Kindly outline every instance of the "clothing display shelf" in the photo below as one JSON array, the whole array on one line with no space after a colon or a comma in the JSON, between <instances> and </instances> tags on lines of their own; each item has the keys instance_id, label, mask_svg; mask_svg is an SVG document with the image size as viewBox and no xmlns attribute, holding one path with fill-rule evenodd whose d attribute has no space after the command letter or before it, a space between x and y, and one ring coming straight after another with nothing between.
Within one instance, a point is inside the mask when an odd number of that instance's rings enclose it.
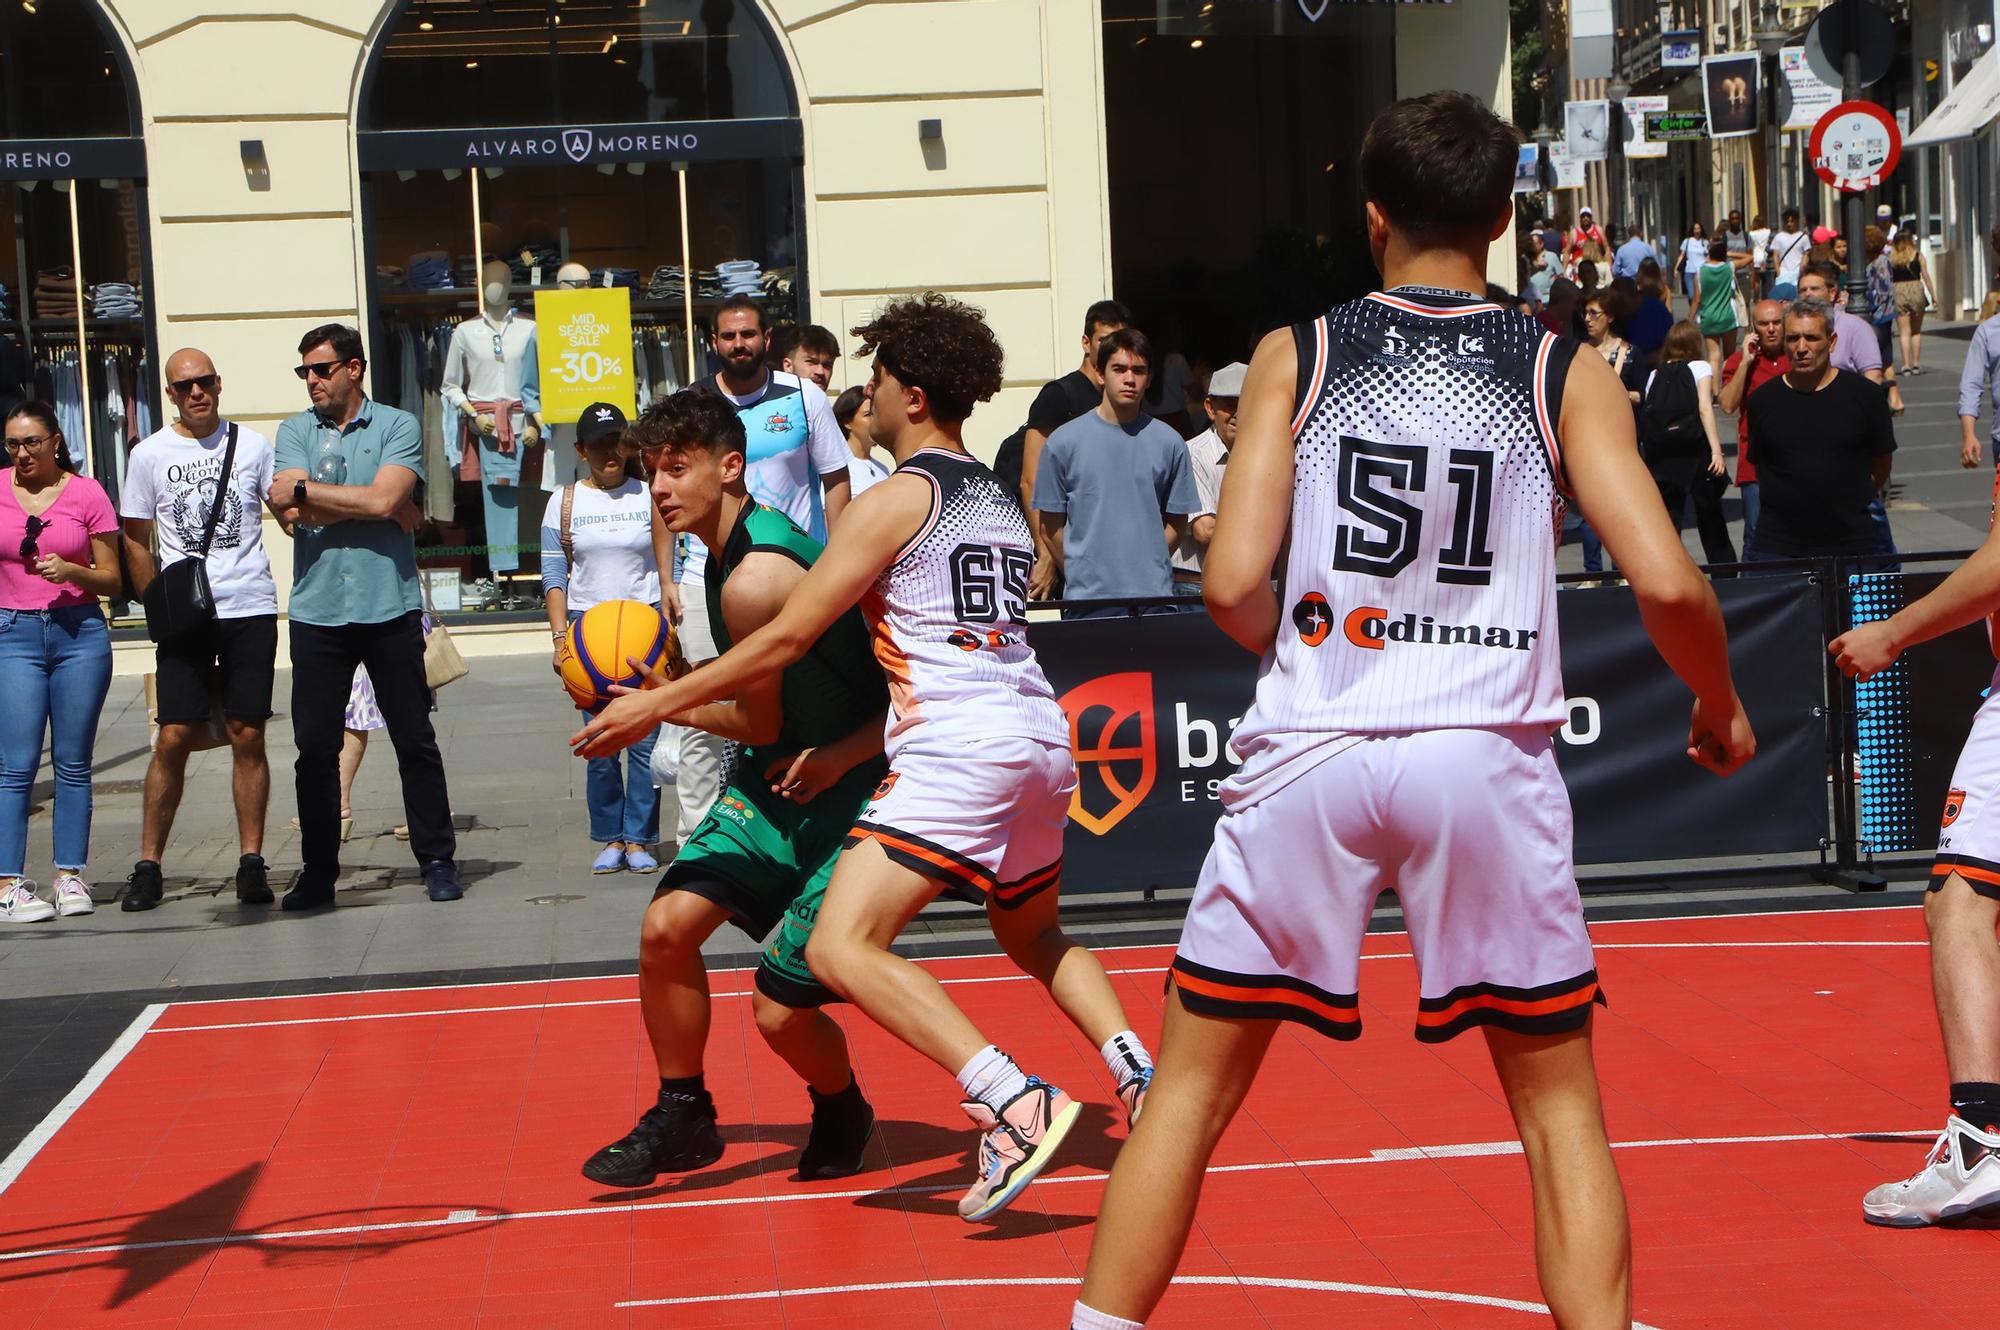
<instances>
[{"instance_id":1,"label":"clothing display shelf","mask_svg":"<svg viewBox=\"0 0 2000 1330\"><path fill-rule=\"evenodd\" d=\"M58 423L78 465L102 484L115 505L119 498L131 449L157 427L146 391L152 373L141 320L135 319L86 320L87 340L80 353L75 321L61 321L33 338L31 374L36 395L55 406ZM90 401L84 401L82 381L87 363Z\"/></svg>"}]
</instances>

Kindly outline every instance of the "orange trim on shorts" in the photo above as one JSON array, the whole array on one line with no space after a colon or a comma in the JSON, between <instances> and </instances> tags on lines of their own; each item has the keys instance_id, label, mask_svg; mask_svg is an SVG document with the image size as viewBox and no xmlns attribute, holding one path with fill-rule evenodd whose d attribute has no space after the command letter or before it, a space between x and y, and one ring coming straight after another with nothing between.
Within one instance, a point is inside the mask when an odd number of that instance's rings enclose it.
<instances>
[{"instance_id":1,"label":"orange trim on shorts","mask_svg":"<svg viewBox=\"0 0 2000 1330\"><path fill-rule=\"evenodd\" d=\"M1970 882L1975 881L2000 886L2000 872L1978 867L1962 862L1948 862L1941 860L1934 866L1933 877L1945 878L1955 873Z\"/></svg>"},{"instance_id":2,"label":"orange trim on shorts","mask_svg":"<svg viewBox=\"0 0 2000 1330\"><path fill-rule=\"evenodd\" d=\"M948 852L892 830L868 824L857 824L849 833L847 840L849 846L868 840L876 841L890 855L923 874L935 879L966 884L985 894L995 891L993 876L976 866L952 856Z\"/></svg>"},{"instance_id":3,"label":"orange trim on shorts","mask_svg":"<svg viewBox=\"0 0 2000 1330\"><path fill-rule=\"evenodd\" d=\"M1421 1028L1447 1025L1472 1010L1488 1010L1516 1016L1529 1017L1553 1014L1588 1004L1597 996L1598 985L1594 979L1577 989L1557 996L1533 1000L1514 999L1495 994L1476 994L1462 998L1439 1010L1419 1010L1418 1023Z\"/></svg>"},{"instance_id":4,"label":"orange trim on shorts","mask_svg":"<svg viewBox=\"0 0 2000 1330\"><path fill-rule=\"evenodd\" d=\"M1273 1004L1297 1008L1321 1020L1344 1026L1360 1027L1359 1008L1337 1006L1309 994L1288 988L1243 986L1221 982L1192 974L1177 964L1171 972L1172 982L1178 987L1190 993L1224 1002L1248 1004Z\"/></svg>"},{"instance_id":5,"label":"orange trim on shorts","mask_svg":"<svg viewBox=\"0 0 2000 1330\"><path fill-rule=\"evenodd\" d=\"M995 901L1003 908L1012 909L1059 883L1062 862L1060 858L1049 865L1012 882L998 884L993 892Z\"/></svg>"}]
</instances>

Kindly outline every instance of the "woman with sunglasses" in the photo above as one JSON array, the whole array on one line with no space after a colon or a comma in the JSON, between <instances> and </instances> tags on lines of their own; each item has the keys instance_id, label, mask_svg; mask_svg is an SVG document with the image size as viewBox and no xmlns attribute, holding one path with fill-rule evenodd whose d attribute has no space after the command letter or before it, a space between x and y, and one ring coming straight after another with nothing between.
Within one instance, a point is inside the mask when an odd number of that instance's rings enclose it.
<instances>
[{"instance_id":1,"label":"woman with sunglasses","mask_svg":"<svg viewBox=\"0 0 2000 1330\"><path fill-rule=\"evenodd\" d=\"M111 643L98 599L116 594L121 581L115 546L119 522L103 487L77 472L51 406L32 399L15 406L5 416L6 483L0 487L0 694L6 701L0 708L0 923L24 923L92 912L92 901L84 883L92 810L91 768L96 730L111 675ZM54 776L54 901L43 900L25 874L31 785L39 768L44 734L51 733Z\"/></svg>"}]
</instances>

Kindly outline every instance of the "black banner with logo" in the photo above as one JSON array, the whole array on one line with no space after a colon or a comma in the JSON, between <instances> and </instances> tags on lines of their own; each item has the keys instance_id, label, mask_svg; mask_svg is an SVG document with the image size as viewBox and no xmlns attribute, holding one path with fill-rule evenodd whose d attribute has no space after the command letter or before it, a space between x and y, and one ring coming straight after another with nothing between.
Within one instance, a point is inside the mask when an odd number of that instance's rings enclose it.
<instances>
[{"instance_id":1,"label":"black banner with logo","mask_svg":"<svg viewBox=\"0 0 2000 1330\"><path fill-rule=\"evenodd\" d=\"M802 123L792 118L751 119L595 125L372 131L356 134L360 168L367 171L441 168L563 166L666 161L694 163L772 157L796 157L802 154Z\"/></svg>"},{"instance_id":2,"label":"black banner with logo","mask_svg":"<svg viewBox=\"0 0 2000 1330\"><path fill-rule=\"evenodd\" d=\"M1906 650L1895 665L1856 687L1857 751L1861 777L1859 831L1864 847L1878 854L1934 851L1956 760L1994 674L1995 658L1982 622ZM1855 624L1885 619L1938 586L1944 572L1871 575L1853 578L1848 589Z\"/></svg>"},{"instance_id":3,"label":"black banner with logo","mask_svg":"<svg viewBox=\"0 0 2000 1330\"><path fill-rule=\"evenodd\" d=\"M137 138L113 138L31 139L0 139L0 180L137 179L146 177L144 140Z\"/></svg>"},{"instance_id":4,"label":"black banner with logo","mask_svg":"<svg viewBox=\"0 0 2000 1330\"><path fill-rule=\"evenodd\" d=\"M1730 634L1736 681L1759 739L1759 757L1734 777L1720 781L1685 757L1691 698L1650 646L1629 589L1565 589L1557 599L1570 718L1558 737L1558 757L1575 810L1577 861L1587 864L1817 851L1828 824L1819 585L1800 573L1716 583ZM1220 812L1219 787L1235 768L1225 745L1253 695L1257 664L1199 612L1036 624L1030 633L1040 660L1071 719L1080 777L1066 845L1065 890L1070 893L1193 886Z\"/></svg>"}]
</instances>

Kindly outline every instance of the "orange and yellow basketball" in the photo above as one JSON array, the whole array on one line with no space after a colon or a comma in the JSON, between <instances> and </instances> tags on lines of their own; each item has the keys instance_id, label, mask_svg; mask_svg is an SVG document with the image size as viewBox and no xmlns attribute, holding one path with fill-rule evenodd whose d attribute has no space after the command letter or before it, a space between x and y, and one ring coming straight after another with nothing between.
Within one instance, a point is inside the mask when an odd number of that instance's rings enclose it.
<instances>
[{"instance_id":1,"label":"orange and yellow basketball","mask_svg":"<svg viewBox=\"0 0 2000 1330\"><path fill-rule=\"evenodd\" d=\"M611 698L613 686L651 686L645 675L627 662L633 659L645 665L664 667L670 657L675 656L672 627L655 606L632 600L615 600L597 604L569 626L567 650L560 669L563 685L579 708L595 712Z\"/></svg>"}]
</instances>

